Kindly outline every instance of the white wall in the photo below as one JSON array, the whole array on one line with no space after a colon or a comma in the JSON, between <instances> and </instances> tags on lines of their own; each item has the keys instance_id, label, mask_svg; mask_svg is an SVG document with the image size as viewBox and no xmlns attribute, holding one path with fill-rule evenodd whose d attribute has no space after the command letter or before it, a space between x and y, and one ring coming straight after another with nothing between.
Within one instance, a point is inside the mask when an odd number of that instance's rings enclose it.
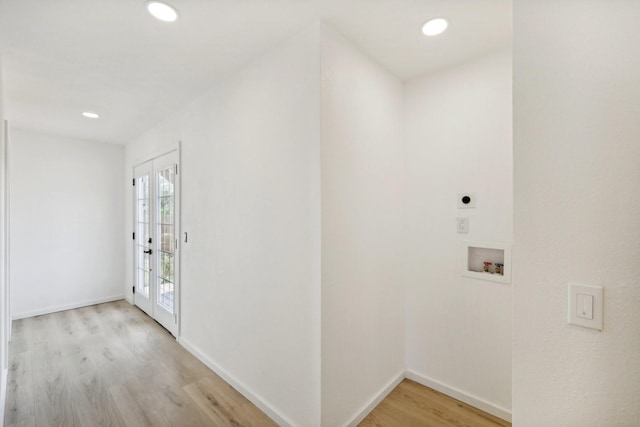
<instances>
[{"instance_id":1,"label":"white wall","mask_svg":"<svg viewBox=\"0 0 640 427\"><path fill-rule=\"evenodd\" d=\"M122 257L124 230L122 190L124 173L123 167L124 147L117 145L82 141L13 129L11 135L11 225L11 305L14 318L38 314L110 299L123 298L124 261Z\"/></svg>"},{"instance_id":2,"label":"white wall","mask_svg":"<svg viewBox=\"0 0 640 427\"><path fill-rule=\"evenodd\" d=\"M640 3L618 0L603 2L595 1L564 0L551 2L515 1L514 114L515 208L513 373L514 423L519 427L547 425L580 426L637 426L640 416L640 235L637 223L640 216L640 93L639 89ZM600 332L567 325L567 285L569 281L604 286L604 330Z\"/></svg>"},{"instance_id":3,"label":"white wall","mask_svg":"<svg viewBox=\"0 0 640 427\"><path fill-rule=\"evenodd\" d=\"M201 97L128 145L126 149L128 184L134 163L163 147L182 142L182 229L190 234L188 243L182 245L181 341L280 423L316 427L320 421L320 268L319 39L318 27L314 26L283 44L215 86ZM125 190L127 229L131 230L131 188ZM132 282L131 247L127 245L127 292Z\"/></svg>"},{"instance_id":4,"label":"white wall","mask_svg":"<svg viewBox=\"0 0 640 427\"><path fill-rule=\"evenodd\" d=\"M406 362L413 375L459 390L504 417L510 410L511 286L461 278L457 269L460 238L455 232L455 194L461 190L475 191L480 198L479 208L471 213L472 239L512 243L510 52L503 52L404 85L330 28L315 26L216 85L198 99L129 144L126 150L126 228L131 230L131 173L134 165L182 141L182 232L189 232L189 243L182 245L181 342L280 423L304 426L339 426L357 422L404 376ZM131 245L127 245L127 279L132 280ZM403 144L406 126L407 148Z\"/></svg>"},{"instance_id":5,"label":"white wall","mask_svg":"<svg viewBox=\"0 0 640 427\"><path fill-rule=\"evenodd\" d=\"M411 378L450 393L503 417L508 417L511 406L511 285L461 277L461 241L512 243L512 173L511 52L498 53L410 81L405 84L405 126L407 174L408 278L405 299L406 308L405 351L406 366ZM476 209L457 209L457 194L461 192L476 192ZM469 234L456 234L456 216L469 216Z\"/></svg>"},{"instance_id":6,"label":"white wall","mask_svg":"<svg viewBox=\"0 0 640 427\"><path fill-rule=\"evenodd\" d=\"M322 343L322 426L343 426L365 412L361 412L391 383L403 376L403 227L404 187L402 157L402 83L366 57L335 32L325 28L322 40Z\"/></svg>"},{"instance_id":7,"label":"white wall","mask_svg":"<svg viewBox=\"0 0 640 427\"><path fill-rule=\"evenodd\" d=\"M7 256L6 248L7 214L6 210L7 182L7 154L4 130L4 119L5 121L2 63L2 59L0 55L0 417L4 420L4 410L8 363L8 343L11 325L8 298L8 285L6 273L8 266L6 262Z\"/></svg>"}]
</instances>

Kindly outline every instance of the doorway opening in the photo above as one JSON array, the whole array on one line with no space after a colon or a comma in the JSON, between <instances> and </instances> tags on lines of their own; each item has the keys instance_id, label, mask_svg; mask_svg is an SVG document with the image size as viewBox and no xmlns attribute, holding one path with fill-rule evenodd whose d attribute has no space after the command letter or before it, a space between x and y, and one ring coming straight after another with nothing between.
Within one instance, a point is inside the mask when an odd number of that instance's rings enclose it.
<instances>
[{"instance_id":1,"label":"doorway opening","mask_svg":"<svg viewBox=\"0 0 640 427\"><path fill-rule=\"evenodd\" d=\"M134 232L133 236L134 252L134 304L163 326L174 336L178 335L179 277L179 219L180 205L178 165L180 156L176 150L140 164L134 167Z\"/></svg>"}]
</instances>

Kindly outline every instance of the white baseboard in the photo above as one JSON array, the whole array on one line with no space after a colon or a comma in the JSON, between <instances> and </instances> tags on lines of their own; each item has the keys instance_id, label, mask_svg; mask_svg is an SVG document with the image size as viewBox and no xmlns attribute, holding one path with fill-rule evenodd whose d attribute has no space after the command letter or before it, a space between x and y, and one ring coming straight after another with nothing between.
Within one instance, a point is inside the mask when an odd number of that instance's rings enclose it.
<instances>
[{"instance_id":1,"label":"white baseboard","mask_svg":"<svg viewBox=\"0 0 640 427\"><path fill-rule=\"evenodd\" d=\"M405 373L406 372L402 371L397 374L377 393L374 396L363 408L359 410L349 423L346 425L349 427L354 427L364 420L369 413L402 381L405 377Z\"/></svg>"},{"instance_id":2,"label":"white baseboard","mask_svg":"<svg viewBox=\"0 0 640 427\"><path fill-rule=\"evenodd\" d=\"M177 339L178 343L212 370L252 403L266 414L281 427L290 427L295 425L270 405L261 397L246 387L240 382L225 370L217 363L207 356L202 351L185 339L181 337Z\"/></svg>"},{"instance_id":3,"label":"white baseboard","mask_svg":"<svg viewBox=\"0 0 640 427\"><path fill-rule=\"evenodd\" d=\"M0 393L0 427L3 426L4 420L4 415L6 399L6 393L8 373L8 369L3 369L1 374Z\"/></svg>"},{"instance_id":4,"label":"white baseboard","mask_svg":"<svg viewBox=\"0 0 640 427\"><path fill-rule=\"evenodd\" d=\"M124 294L115 296L80 302L76 303L44 308L42 309L19 313L13 314L12 319L15 320L47 314L63 311L84 307L98 304L121 300L124 298Z\"/></svg>"},{"instance_id":5,"label":"white baseboard","mask_svg":"<svg viewBox=\"0 0 640 427\"><path fill-rule=\"evenodd\" d=\"M126 295L124 296L124 300L128 302L129 304L134 305L135 305L133 299L130 297Z\"/></svg>"},{"instance_id":6,"label":"white baseboard","mask_svg":"<svg viewBox=\"0 0 640 427\"><path fill-rule=\"evenodd\" d=\"M454 398L484 411L490 414L509 422L512 420L512 414L510 410L504 408L462 391L410 370L406 370L405 377Z\"/></svg>"}]
</instances>

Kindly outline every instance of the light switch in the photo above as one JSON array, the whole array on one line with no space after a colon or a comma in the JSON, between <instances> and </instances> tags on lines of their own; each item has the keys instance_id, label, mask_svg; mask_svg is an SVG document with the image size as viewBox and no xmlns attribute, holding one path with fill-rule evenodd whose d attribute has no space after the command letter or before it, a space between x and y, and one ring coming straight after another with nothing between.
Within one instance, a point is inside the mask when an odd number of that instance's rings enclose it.
<instances>
[{"instance_id":1,"label":"light switch","mask_svg":"<svg viewBox=\"0 0 640 427\"><path fill-rule=\"evenodd\" d=\"M568 285L568 323L570 324L598 330L603 330L603 288L600 286L594 286L586 285L570 282Z\"/></svg>"},{"instance_id":2,"label":"light switch","mask_svg":"<svg viewBox=\"0 0 640 427\"><path fill-rule=\"evenodd\" d=\"M593 320L593 295L589 295L581 293L577 293L577 299L576 314L578 318Z\"/></svg>"}]
</instances>

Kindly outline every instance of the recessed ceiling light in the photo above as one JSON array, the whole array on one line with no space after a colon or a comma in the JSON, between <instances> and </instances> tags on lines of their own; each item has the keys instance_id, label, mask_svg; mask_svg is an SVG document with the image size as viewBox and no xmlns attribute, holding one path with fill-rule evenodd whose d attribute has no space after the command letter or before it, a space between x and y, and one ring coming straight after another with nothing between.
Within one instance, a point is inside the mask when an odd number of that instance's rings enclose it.
<instances>
[{"instance_id":1,"label":"recessed ceiling light","mask_svg":"<svg viewBox=\"0 0 640 427\"><path fill-rule=\"evenodd\" d=\"M81 114L85 117L95 119L99 118L99 115L97 113L91 112L84 112Z\"/></svg>"},{"instance_id":2,"label":"recessed ceiling light","mask_svg":"<svg viewBox=\"0 0 640 427\"><path fill-rule=\"evenodd\" d=\"M438 35L442 33L447 29L448 25L448 21L443 18L435 18L426 22L422 27L422 31L425 36L434 36Z\"/></svg>"},{"instance_id":3,"label":"recessed ceiling light","mask_svg":"<svg viewBox=\"0 0 640 427\"><path fill-rule=\"evenodd\" d=\"M173 7L168 4L162 2L156 1L148 1L147 4L147 8L150 13L156 18L163 21L168 22L172 22L177 20L179 15L177 10Z\"/></svg>"}]
</instances>

